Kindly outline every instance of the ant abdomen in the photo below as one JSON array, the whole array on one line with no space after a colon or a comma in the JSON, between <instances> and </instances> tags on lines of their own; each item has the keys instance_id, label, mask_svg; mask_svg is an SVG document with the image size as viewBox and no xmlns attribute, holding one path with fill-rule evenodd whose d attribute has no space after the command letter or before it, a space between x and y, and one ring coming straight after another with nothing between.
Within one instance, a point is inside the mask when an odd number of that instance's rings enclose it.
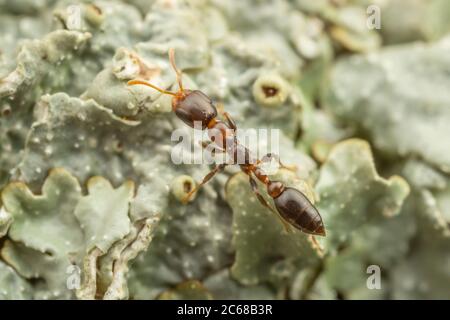
<instances>
[{"instance_id":1,"label":"ant abdomen","mask_svg":"<svg viewBox=\"0 0 450 320\"><path fill-rule=\"evenodd\" d=\"M185 90L180 94L175 96L172 102L172 107L177 117L189 126L194 128L196 122L202 125L201 129L204 130L212 120L217 117L217 110L210 98L199 90Z\"/></svg>"},{"instance_id":2,"label":"ant abdomen","mask_svg":"<svg viewBox=\"0 0 450 320\"><path fill-rule=\"evenodd\" d=\"M316 235L325 236L325 230L322 219L318 211L315 207L302 192L298 191L297 189L286 187L277 197L273 199L277 210L284 219L292 225L302 231L309 234Z\"/></svg>"}]
</instances>

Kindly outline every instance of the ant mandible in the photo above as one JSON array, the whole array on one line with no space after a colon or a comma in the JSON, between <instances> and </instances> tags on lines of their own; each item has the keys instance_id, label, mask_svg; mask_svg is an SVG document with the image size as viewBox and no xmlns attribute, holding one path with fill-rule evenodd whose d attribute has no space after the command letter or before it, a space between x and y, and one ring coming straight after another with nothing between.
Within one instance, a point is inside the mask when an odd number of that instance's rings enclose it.
<instances>
[{"instance_id":1,"label":"ant mandible","mask_svg":"<svg viewBox=\"0 0 450 320\"><path fill-rule=\"evenodd\" d=\"M249 180L252 190L262 205L268 208L279 217L288 232L291 225L305 233L313 235L325 236L325 228L319 212L303 193L294 188L286 187L281 181L272 181L258 165L261 161L255 161L249 150L238 142L235 134L237 129L235 122L227 112L223 112L225 122L217 118L218 112L216 107L210 98L200 90L189 90L184 88L182 82L182 74L175 64L174 49L169 49L169 60L176 74L179 90L174 92L160 88L146 81L137 79L128 81L128 85L143 85L148 86L164 94L173 96L172 101L172 109L178 118L192 128L197 128L194 124L201 123L201 130L206 130L211 138L215 133L215 141L233 160L233 164L239 164L241 170L249 176ZM219 164L204 177L200 184L190 191L183 202L187 202L196 191L230 163ZM269 204L259 191L254 177L260 181L266 186L268 194L273 200L276 210ZM236 159L242 159L241 163L237 163ZM266 157L273 157L269 153Z\"/></svg>"}]
</instances>

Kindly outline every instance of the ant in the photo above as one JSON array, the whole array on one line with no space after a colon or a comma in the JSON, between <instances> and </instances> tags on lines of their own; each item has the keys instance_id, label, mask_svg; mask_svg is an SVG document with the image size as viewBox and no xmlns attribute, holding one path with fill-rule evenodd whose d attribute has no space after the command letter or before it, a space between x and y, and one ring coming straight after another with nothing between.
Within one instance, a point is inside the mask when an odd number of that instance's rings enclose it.
<instances>
[{"instance_id":1,"label":"ant","mask_svg":"<svg viewBox=\"0 0 450 320\"><path fill-rule=\"evenodd\" d=\"M178 118L192 128L197 128L194 124L201 123L201 130L207 130L210 139L216 133L214 142L220 146L233 160L233 164L239 164L241 170L249 176L249 180L252 190L261 204L277 215L287 231L290 231L289 224L305 233L313 235L325 236L325 228L319 212L303 193L294 188L286 187L281 181L271 181L259 166L261 160L255 161L249 150L238 142L236 135L237 125L227 112L222 112L225 122L217 118L218 112L212 100L205 94L199 90L189 90L184 88L182 82L182 74L175 64L175 55L174 50L170 48L169 53L170 63L176 74L179 91L173 92L160 88L146 81L137 79L128 81L127 85L143 85L148 86L164 94L173 96L172 101L172 109ZM230 163L219 164L204 177L200 184L190 191L182 202L187 203L192 195L203 185ZM259 192L255 178L266 186L268 195L274 200L276 211ZM269 154L265 157L273 158L273 154ZM235 160L243 159L242 163Z\"/></svg>"}]
</instances>

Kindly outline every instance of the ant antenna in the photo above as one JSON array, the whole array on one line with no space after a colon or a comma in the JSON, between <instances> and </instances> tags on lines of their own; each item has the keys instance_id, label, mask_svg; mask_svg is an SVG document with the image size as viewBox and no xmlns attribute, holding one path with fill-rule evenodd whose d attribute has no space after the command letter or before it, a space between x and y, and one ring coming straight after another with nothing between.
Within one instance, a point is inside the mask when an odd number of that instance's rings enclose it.
<instances>
[{"instance_id":1,"label":"ant antenna","mask_svg":"<svg viewBox=\"0 0 450 320\"><path fill-rule=\"evenodd\" d=\"M182 75L181 71L177 68L175 61L175 52L173 48L170 48L169 51L169 59L172 66L172 67L176 73L177 79L178 84L181 92L185 91L184 90L182 82Z\"/></svg>"},{"instance_id":2,"label":"ant antenna","mask_svg":"<svg viewBox=\"0 0 450 320\"><path fill-rule=\"evenodd\" d=\"M127 82L127 85L144 85L152 88L164 94L173 95L171 96L176 96L176 93L166 90L160 88L148 82L143 80L135 79L136 80L131 80Z\"/></svg>"},{"instance_id":3,"label":"ant antenna","mask_svg":"<svg viewBox=\"0 0 450 320\"><path fill-rule=\"evenodd\" d=\"M181 71L177 68L175 61L175 53L173 48L169 48L169 57L171 65L174 70L176 74L177 81L179 86L179 93L182 93L184 90L182 83L182 75ZM173 96L177 96L177 93L160 88L144 80L136 79L127 82L127 85L144 85L152 88L164 94L172 95Z\"/></svg>"}]
</instances>

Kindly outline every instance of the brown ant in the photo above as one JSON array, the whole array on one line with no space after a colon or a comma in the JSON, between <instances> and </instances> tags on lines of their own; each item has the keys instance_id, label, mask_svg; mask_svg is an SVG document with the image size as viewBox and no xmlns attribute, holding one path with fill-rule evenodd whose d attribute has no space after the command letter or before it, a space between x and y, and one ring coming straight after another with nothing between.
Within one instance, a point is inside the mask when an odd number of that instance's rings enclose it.
<instances>
[{"instance_id":1,"label":"brown ant","mask_svg":"<svg viewBox=\"0 0 450 320\"><path fill-rule=\"evenodd\" d=\"M239 163L241 170L249 176L249 180L252 190L262 205L268 208L279 217L288 232L289 224L305 233L314 235L325 236L325 228L319 212L303 193L294 188L286 187L281 181L271 181L268 176L257 166L261 161L255 162L249 150L238 142L235 133L237 129L236 124L228 113L223 112L225 123L217 118L218 112L216 107L210 98L201 91L184 89L182 82L182 75L175 63L174 49L169 49L169 55L170 63L175 71L179 88L177 93L159 88L152 84L138 79L129 81L127 85L143 85L148 86L162 93L173 96L172 101L172 108L178 118L194 129L196 122L201 124L201 130L207 130L210 137L217 133L215 142L234 160L233 164L238 163L236 159L244 159ZM224 169L230 162L218 165L206 175L198 186L189 192L184 201L185 202L203 185L209 181L213 176ZM276 210L266 201L259 191L254 176L266 186L268 195L273 199ZM266 157L273 157L269 153Z\"/></svg>"}]
</instances>

